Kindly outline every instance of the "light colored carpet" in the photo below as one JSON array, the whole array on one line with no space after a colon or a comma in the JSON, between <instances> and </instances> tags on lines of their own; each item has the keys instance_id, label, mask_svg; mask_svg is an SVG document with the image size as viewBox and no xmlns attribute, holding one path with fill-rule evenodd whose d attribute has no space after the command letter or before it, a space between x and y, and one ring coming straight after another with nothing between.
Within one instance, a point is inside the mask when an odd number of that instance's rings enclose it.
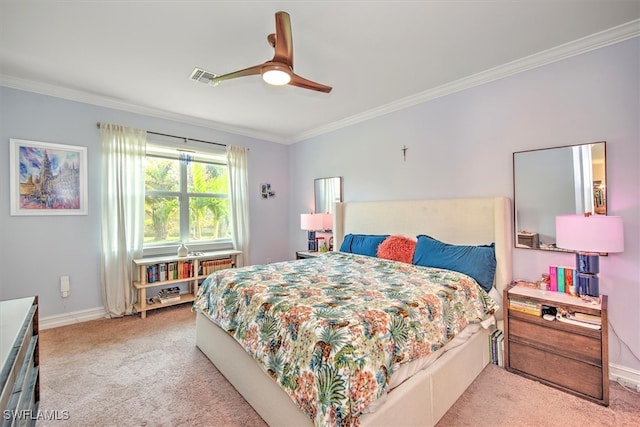
<instances>
[{"instance_id":1,"label":"light colored carpet","mask_svg":"<svg viewBox=\"0 0 640 427\"><path fill-rule=\"evenodd\" d=\"M40 410L45 411L68 411L69 421L38 421L37 425L100 426L265 426L263 421L195 346L195 316L187 305L150 312L145 320L134 316L118 319L105 319L40 331L41 394ZM507 372L490 364L437 425L437 426L640 426L640 395L626 390L613 382L611 386L611 404L608 409Z\"/></svg>"}]
</instances>

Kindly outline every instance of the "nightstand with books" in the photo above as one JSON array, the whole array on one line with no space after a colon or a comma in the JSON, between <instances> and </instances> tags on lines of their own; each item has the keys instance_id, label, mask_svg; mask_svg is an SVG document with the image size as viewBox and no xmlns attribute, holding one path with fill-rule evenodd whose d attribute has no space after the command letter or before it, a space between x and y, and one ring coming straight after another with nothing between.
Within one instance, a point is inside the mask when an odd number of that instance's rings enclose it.
<instances>
[{"instance_id":1,"label":"nightstand with books","mask_svg":"<svg viewBox=\"0 0 640 427\"><path fill-rule=\"evenodd\" d=\"M505 367L509 371L605 406L609 404L607 308L607 295L602 295L598 298L582 298L565 293L542 290L531 284L519 282L511 285L504 291L504 355Z\"/></svg>"}]
</instances>

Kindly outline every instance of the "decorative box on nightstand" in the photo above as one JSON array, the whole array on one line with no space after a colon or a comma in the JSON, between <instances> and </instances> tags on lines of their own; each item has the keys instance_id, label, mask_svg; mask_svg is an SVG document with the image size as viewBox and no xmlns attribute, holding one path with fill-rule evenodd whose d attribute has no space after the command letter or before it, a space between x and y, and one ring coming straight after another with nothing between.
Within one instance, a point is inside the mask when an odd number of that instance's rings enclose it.
<instances>
[{"instance_id":1,"label":"decorative box on nightstand","mask_svg":"<svg viewBox=\"0 0 640 427\"><path fill-rule=\"evenodd\" d=\"M504 291L504 302L505 366L507 370L605 406L609 405L607 303L607 295L600 295L600 302L583 301L581 298L562 293L542 290L520 284L513 284ZM569 323L572 318L559 320L554 316L546 316L550 321L542 317L543 312L554 312L553 308L560 313L580 313L585 317L600 323L600 326L583 322Z\"/></svg>"}]
</instances>

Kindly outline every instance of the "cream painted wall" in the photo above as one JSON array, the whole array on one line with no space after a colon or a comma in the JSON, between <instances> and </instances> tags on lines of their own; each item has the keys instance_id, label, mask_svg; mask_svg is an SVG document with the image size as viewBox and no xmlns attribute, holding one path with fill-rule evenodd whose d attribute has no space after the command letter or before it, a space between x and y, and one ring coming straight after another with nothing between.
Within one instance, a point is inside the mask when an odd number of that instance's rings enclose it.
<instances>
[{"instance_id":1,"label":"cream painted wall","mask_svg":"<svg viewBox=\"0 0 640 427\"><path fill-rule=\"evenodd\" d=\"M625 252L601 259L601 292L609 296L610 362L640 371L640 195L640 37L607 47L415 106L295 144L290 151L291 200L290 251L305 247L305 235L296 222L296 216L313 208L312 182L315 177L344 176L345 201L500 196L513 197L512 174L512 152L518 151L605 140L607 144L608 201L609 215L623 215L625 230ZM574 265L573 255L514 248L514 273L516 278L537 279L551 264ZM409 148L405 162L401 150L405 145Z\"/></svg>"}]
</instances>

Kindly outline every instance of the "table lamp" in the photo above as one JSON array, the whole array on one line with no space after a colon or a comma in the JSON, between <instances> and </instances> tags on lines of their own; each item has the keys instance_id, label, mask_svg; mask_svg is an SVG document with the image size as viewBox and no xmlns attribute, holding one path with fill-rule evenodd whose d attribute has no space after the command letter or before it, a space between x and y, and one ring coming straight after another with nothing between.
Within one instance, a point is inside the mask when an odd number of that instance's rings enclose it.
<instances>
[{"instance_id":1,"label":"table lamp","mask_svg":"<svg viewBox=\"0 0 640 427\"><path fill-rule=\"evenodd\" d=\"M576 265L577 275L575 284L578 295L599 296L599 254L604 253L612 253L623 252L624 248L623 227L622 217L616 216L596 215L587 214L583 215L562 215L556 217L556 247L576 251Z\"/></svg>"},{"instance_id":2,"label":"table lamp","mask_svg":"<svg viewBox=\"0 0 640 427\"><path fill-rule=\"evenodd\" d=\"M322 215L322 229L325 231L329 231L333 229L333 215L330 213L325 213L320 215Z\"/></svg>"},{"instance_id":3,"label":"table lamp","mask_svg":"<svg viewBox=\"0 0 640 427\"><path fill-rule=\"evenodd\" d=\"M302 230L308 230L308 251L317 251L316 231L323 229L323 214L316 214L310 213L308 214L301 214L300 222L300 226Z\"/></svg>"}]
</instances>

